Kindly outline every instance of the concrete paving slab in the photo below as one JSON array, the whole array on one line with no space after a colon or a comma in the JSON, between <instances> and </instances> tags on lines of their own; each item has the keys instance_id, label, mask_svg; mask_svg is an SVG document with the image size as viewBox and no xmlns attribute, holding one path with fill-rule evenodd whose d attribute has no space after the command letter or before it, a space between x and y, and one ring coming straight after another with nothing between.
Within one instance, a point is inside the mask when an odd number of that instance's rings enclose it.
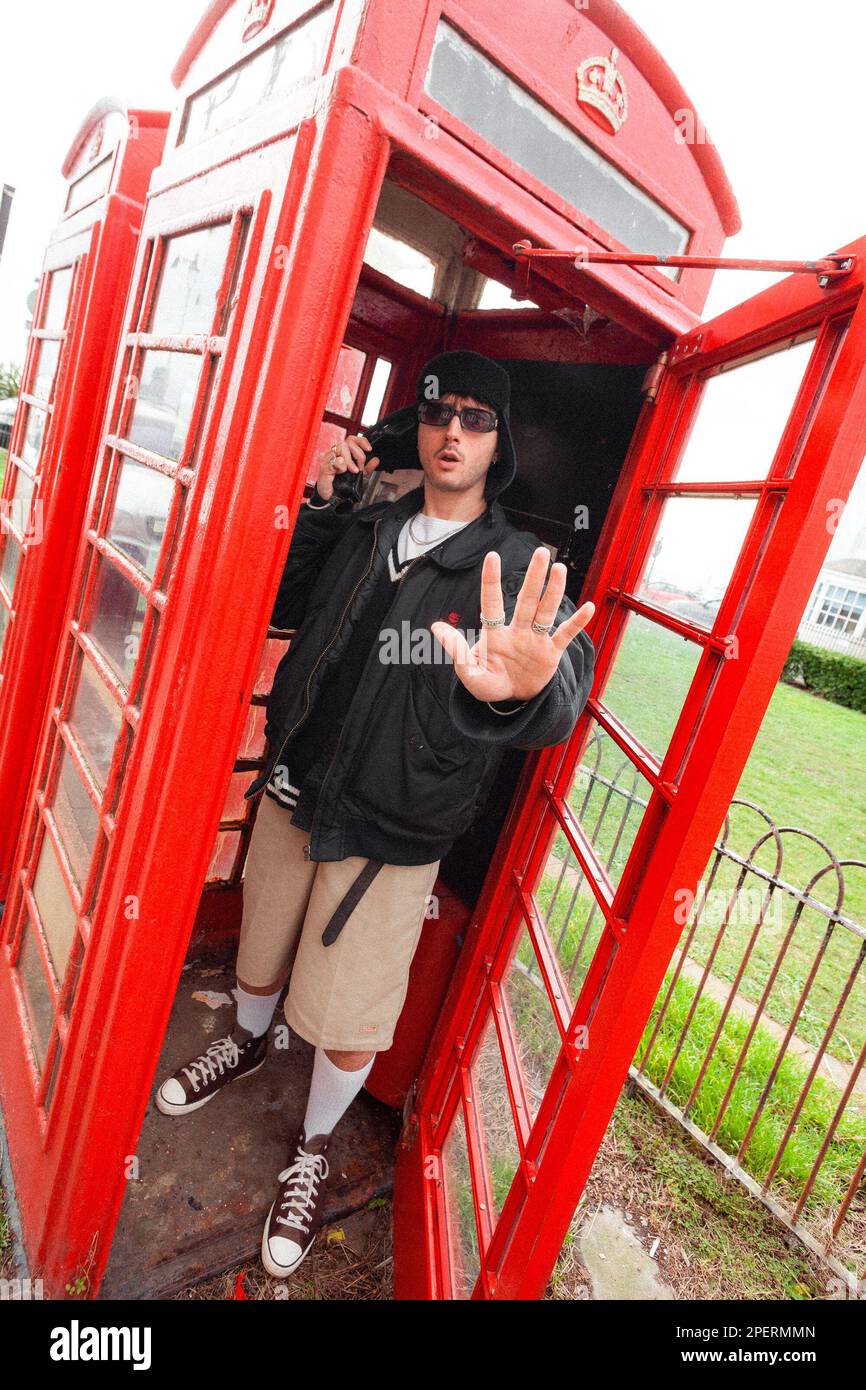
<instances>
[{"instance_id":1,"label":"concrete paving slab","mask_svg":"<svg viewBox=\"0 0 866 1390\"><path fill-rule=\"evenodd\" d=\"M578 1239L579 1251L592 1279L592 1298L598 1300L674 1300L676 1295L661 1279L656 1262L644 1248L621 1210L605 1202L588 1220Z\"/></svg>"}]
</instances>

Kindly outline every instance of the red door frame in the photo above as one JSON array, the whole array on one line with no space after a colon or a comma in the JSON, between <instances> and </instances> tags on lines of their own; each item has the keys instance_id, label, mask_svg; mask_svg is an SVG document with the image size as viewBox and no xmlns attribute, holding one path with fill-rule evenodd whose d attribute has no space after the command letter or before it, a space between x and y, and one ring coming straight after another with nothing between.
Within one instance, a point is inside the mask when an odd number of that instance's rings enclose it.
<instances>
[{"instance_id":1,"label":"red door frame","mask_svg":"<svg viewBox=\"0 0 866 1390\"><path fill-rule=\"evenodd\" d=\"M162 156L169 113L127 109L104 99L88 113L64 163L63 174L70 179L81 172L82 151L113 118L120 117L125 128L113 152L99 152L101 159L114 160L104 195L60 220L46 252L24 367L21 403L16 413L2 492L4 503L12 496L15 453L19 447L29 406L48 410L33 502L41 508L41 534L29 540L18 533L22 551L2 657L3 677L0 692L0 802L5 810L0 827L0 901L8 899L11 864L17 846L27 787L35 759L64 610L57 596L68 593L91 476L91 466L102 426L116 342L135 255L150 175ZM42 317L52 273L69 265L73 272L51 401L47 403L29 392L43 336Z\"/></svg>"},{"instance_id":2,"label":"red door frame","mask_svg":"<svg viewBox=\"0 0 866 1390\"><path fill-rule=\"evenodd\" d=\"M674 342L657 401L646 405L581 596L597 604L591 631L598 651L595 689L567 747L543 751L527 767L417 1087L414 1109L401 1138L395 1181L394 1236L395 1294L403 1299L452 1297L450 1219L443 1151L458 1106L462 1108L481 1268L472 1296L483 1298L541 1298L679 936L676 895L699 883L832 537L828 519L854 485L866 442L866 303L863 298L866 237L841 250L857 257L853 274L822 291L813 277L791 276ZM692 484L669 481L699 408L701 373L815 331L819 336L768 476L764 480ZM711 634L634 596L666 497L691 493L755 496L755 511ZM603 704L603 693L629 613L638 613L698 642L703 652L666 754L660 763ZM650 783L653 791L621 880L614 890L566 796L594 722L604 730ZM533 895L558 828L565 835L605 920L603 931L574 1006ZM530 1123L526 1090L503 980L524 926L529 931L562 1043L534 1123ZM473 1053L492 1017L521 1155L517 1171L496 1221L473 1071Z\"/></svg>"}]
</instances>

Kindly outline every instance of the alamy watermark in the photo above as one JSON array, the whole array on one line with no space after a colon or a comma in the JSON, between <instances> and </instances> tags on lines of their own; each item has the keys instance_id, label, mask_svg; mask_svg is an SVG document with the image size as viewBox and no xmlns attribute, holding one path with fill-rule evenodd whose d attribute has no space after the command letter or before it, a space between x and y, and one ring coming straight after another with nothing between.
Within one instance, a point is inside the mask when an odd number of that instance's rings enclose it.
<instances>
[{"instance_id":1,"label":"alamy watermark","mask_svg":"<svg viewBox=\"0 0 866 1390\"><path fill-rule=\"evenodd\" d=\"M766 891L762 886L742 887L734 897L730 889L723 887L706 889L705 880L698 882L698 894L686 886L675 891L674 921L683 927L691 921L694 908L698 906L701 924L705 926L738 925L752 926L760 920L764 928L779 928L783 923L783 903L776 894L768 904Z\"/></svg>"},{"instance_id":2,"label":"alamy watermark","mask_svg":"<svg viewBox=\"0 0 866 1390\"><path fill-rule=\"evenodd\" d=\"M413 627L408 620L403 620L399 628L382 628L379 633L379 660L384 665L434 665L453 664L453 659L429 628ZM458 629L471 647L481 642L483 629Z\"/></svg>"}]
</instances>

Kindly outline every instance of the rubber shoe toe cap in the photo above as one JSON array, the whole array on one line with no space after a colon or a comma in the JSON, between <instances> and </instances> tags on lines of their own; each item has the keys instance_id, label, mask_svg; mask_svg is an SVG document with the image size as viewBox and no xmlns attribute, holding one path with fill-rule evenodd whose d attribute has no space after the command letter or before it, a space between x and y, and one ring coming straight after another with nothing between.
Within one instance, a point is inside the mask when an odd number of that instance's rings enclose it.
<instances>
[{"instance_id":1,"label":"rubber shoe toe cap","mask_svg":"<svg viewBox=\"0 0 866 1390\"><path fill-rule=\"evenodd\" d=\"M167 1103L176 1106L184 1106L187 1102L187 1098L182 1086L178 1080L174 1078L170 1078L164 1082L159 1089L158 1096Z\"/></svg>"}]
</instances>

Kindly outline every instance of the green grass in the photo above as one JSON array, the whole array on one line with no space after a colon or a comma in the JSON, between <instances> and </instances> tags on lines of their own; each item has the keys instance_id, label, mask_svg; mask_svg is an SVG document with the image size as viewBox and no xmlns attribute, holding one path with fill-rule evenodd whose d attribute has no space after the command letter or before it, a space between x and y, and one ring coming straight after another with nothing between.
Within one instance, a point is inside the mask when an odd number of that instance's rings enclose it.
<instances>
[{"instance_id":1,"label":"green grass","mask_svg":"<svg viewBox=\"0 0 866 1390\"><path fill-rule=\"evenodd\" d=\"M2 486L3 478L5 474L5 470L7 454L7 450L4 448L0 448L0 486Z\"/></svg>"},{"instance_id":2,"label":"green grass","mask_svg":"<svg viewBox=\"0 0 866 1390\"><path fill-rule=\"evenodd\" d=\"M665 1250L680 1252L672 1265L686 1282L677 1296L752 1299L808 1298L822 1295L822 1273L797 1245L792 1246L772 1216L697 1147L693 1138L628 1087L619 1098L586 1191L590 1208L604 1198L645 1215L653 1232L662 1228ZM543 991L521 971L510 972L508 994L526 1075L536 1104L558 1048L558 1035L548 1022L549 1011ZM779 1200L796 1201L828 1128L839 1095L821 1079L814 1084L770 1189ZM514 1140L508 1107L500 1104L497 1074L483 1048L472 1063L477 1098L482 1104L486 1150L497 1215L515 1174ZM468 1281L462 1295L467 1297L480 1262L463 1123L459 1117L444 1157L456 1259ZM827 1212L837 1207L866 1142L866 1117L849 1111L843 1117L804 1212L822 1230ZM806 1073L802 1064L793 1059L782 1066L743 1160L743 1167L761 1182L774 1156ZM718 1138L723 1149L736 1153L776 1053L774 1040L758 1030ZM708 1130L746 1032L742 1019L730 1019L690 1114L695 1123ZM706 999L699 1006L667 1093L676 1105L685 1102L719 1017L718 1006ZM658 1085L664 1075L695 991L683 980L675 989L666 1025L660 1032L647 1073ZM583 1296L575 1284L576 1215L553 1274L548 1296L565 1299ZM642 1049L655 1021L655 1010L645 1032Z\"/></svg>"},{"instance_id":3,"label":"green grass","mask_svg":"<svg viewBox=\"0 0 866 1390\"><path fill-rule=\"evenodd\" d=\"M646 1214L654 1230L663 1227L665 1244L675 1242L689 1257L688 1285L678 1296L732 1300L766 1300L822 1298L826 1277L798 1244L791 1245L772 1217L737 1183L729 1181L715 1165L694 1152L690 1137L672 1122L654 1112L640 1095L623 1091L611 1121L610 1132L615 1149L631 1160L631 1171L636 1174L634 1190L626 1198Z\"/></svg>"},{"instance_id":4,"label":"green grass","mask_svg":"<svg viewBox=\"0 0 866 1390\"><path fill-rule=\"evenodd\" d=\"M798 1199L829 1128L841 1095L837 1088L820 1076L815 1076L771 1185L780 1198ZM740 1163L760 1183L766 1178L807 1077L807 1066L798 1057L786 1056L780 1065L763 1110ZM758 1025L717 1134L717 1141L728 1154L737 1154L779 1050L779 1041ZM866 1116L849 1106L843 1113L807 1203L808 1208L834 1207L841 1201L866 1145ZM711 1129L748 1032L748 1021L739 1015L729 1014L688 1116L706 1133ZM696 1009L665 1094L675 1105L685 1106L721 1016L721 1008L715 1001L704 996ZM695 993L694 985L681 978L676 986L644 1072L658 1086L666 1074ZM660 1010L657 1002L645 1030L635 1061L640 1060Z\"/></svg>"},{"instance_id":5,"label":"green grass","mask_svg":"<svg viewBox=\"0 0 866 1390\"><path fill-rule=\"evenodd\" d=\"M780 1198L797 1201L828 1130L840 1098L840 1091L820 1075L813 1081L771 1186ZM540 980L512 971L507 990L525 1072L536 1093L540 1093L558 1052L559 1041ZM746 1171L762 1183L769 1170L807 1077L807 1066L797 1057L785 1056L741 1162ZM778 1053L779 1041L758 1025L715 1139L731 1155L737 1154ZM810 1209L838 1206L866 1145L866 1115L849 1106L843 1113L807 1203ZM688 1116L706 1133L711 1130L748 1031L748 1020L731 1012L726 1021ZM697 1006L666 1091L669 1100L684 1108L718 1025L721 1009L717 1002L704 996ZM665 1017L644 1071L653 1084L661 1085L683 1031L695 993L694 985L681 977L673 991ZM658 1017L660 1004L657 1000L637 1050L635 1064L640 1062ZM491 1145L493 1163L502 1155L502 1145ZM671 981L668 974L659 998L663 998ZM524 942L517 959L526 954Z\"/></svg>"},{"instance_id":6,"label":"green grass","mask_svg":"<svg viewBox=\"0 0 866 1390\"><path fill-rule=\"evenodd\" d=\"M776 687L735 796L758 805L780 827L808 831L840 859L866 859L866 716L781 683ZM616 713L656 754L663 754L694 668L693 648L676 636L642 620L630 625L604 699ZM858 966L860 943L845 928L834 928L795 1031L813 1046L818 1044L850 972ZM768 1011L779 1024L789 1024L801 990L821 948L827 928L827 918L808 906L801 915L771 996ZM776 900L777 912L761 927L739 989L751 1002L759 999L792 917L795 900L783 893ZM596 846L617 883L642 816L642 806L632 805L624 830L619 825L623 800L615 794L596 834ZM711 969L716 976L730 982L742 960L764 889L752 876L747 883L750 902L726 928ZM814 875L831 861L820 845L802 834L782 833L781 878L804 891ZM866 1037L866 990L860 976L828 1047L831 1054L850 1064ZM712 887L725 890L697 932L688 954L705 964L723 914L717 904L726 902L737 878L737 867L726 861ZM597 776L608 778L644 801L649 791L611 741L604 736ZM742 808L733 808L728 846L747 857L768 827L760 816ZM847 868L841 913L859 924L866 922L866 871ZM576 809L582 805L588 785L593 789L582 819L591 834L608 790L580 769L570 799ZM837 879L830 871L812 888L812 896L832 906L837 898ZM755 862L772 873L776 867L776 847L770 840L756 853ZM560 834L553 851L565 858L566 843Z\"/></svg>"},{"instance_id":7,"label":"green grass","mask_svg":"<svg viewBox=\"0 0 866 1390\"><path fill-rule=\"evenodd\" d=\"M864 827L866 823L866 715L823 700L793 686L779 683L776 687L735 795L757 803L781 825L801 827L822 838L839 858L864 858ZM663 753L694 667L693 645L647 622L622 647L604 699L655 753ZM791 842L790 881L807 881L814 863L806 847ZM856 921L866 921L866 876L861 875L856 883L852 878L847 909ZM801 869L798 880L793 879L794 868Z\"/></svg>"}]
</instances>

